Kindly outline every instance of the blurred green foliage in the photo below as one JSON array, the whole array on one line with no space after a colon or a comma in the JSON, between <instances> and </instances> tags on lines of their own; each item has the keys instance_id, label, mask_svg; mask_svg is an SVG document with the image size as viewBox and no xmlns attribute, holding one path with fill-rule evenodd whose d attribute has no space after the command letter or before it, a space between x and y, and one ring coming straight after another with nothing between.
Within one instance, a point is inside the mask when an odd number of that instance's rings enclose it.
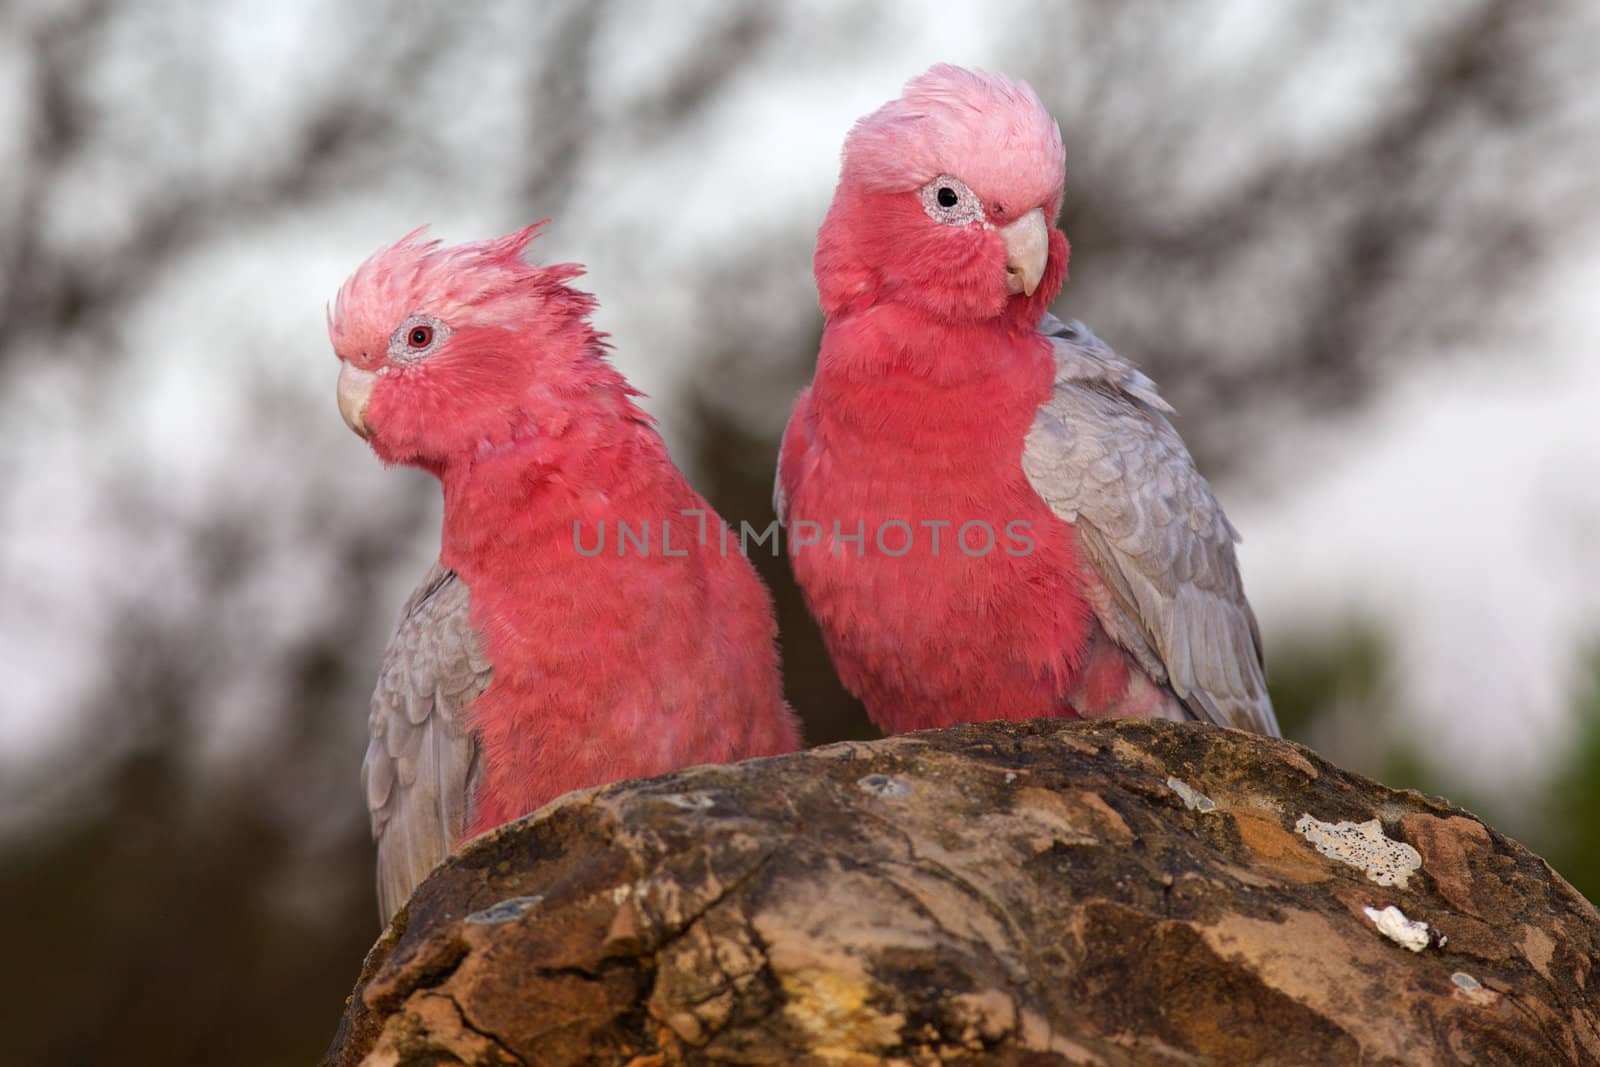
<instances>
[{"instance_id":1,"label":"blurred green foliage","mask_svg":"<svg viewBox=\"0 0 1600 1067\"><path fill-rule=\"evenodd\" d=\"M365 842L351 838L344 853L314 864L301 834L266 814L247 790L199 781L172 749L154 743L129 750L96 782L94 801L63 814L21 840L0 843L0 915L4 916L10 1014L0 1063L23 1065L163 1064L167 1067L310 1063L330 1037L363 955L378 933L370 883L371 856ZM315 909L296 901L296 880L315 880Z\"/></svg>"},{"instance_id":2,"label":"blurred green foliage","mask_svg":"<svg viewBox=\"0 0 1600 1067\"><path fill-rule=\"evenodd\" d=\"M1527 842L1592 901L1600 901L1600 639L1591 644L1584 657L1580 688L1574 704L1575 735L1549 785L1544 805Z\"/></svg>"},{"instance_id":3,"label":"blurred green foliage","mask_svg":"<svg viewBox=\"0 0 1600 1067\"><path fill-rule=\"evenodd\" d=\"M1284 736L1305 742L1336 763L1397 787L1423 788L1433 781L1425 758L1409 736L1394 694L1392 645L1381 625L1370 619L1354 617L1327 634L1291 639L1285 648L1269 649L1269 686Z\"/></svg>"}]
</instances>

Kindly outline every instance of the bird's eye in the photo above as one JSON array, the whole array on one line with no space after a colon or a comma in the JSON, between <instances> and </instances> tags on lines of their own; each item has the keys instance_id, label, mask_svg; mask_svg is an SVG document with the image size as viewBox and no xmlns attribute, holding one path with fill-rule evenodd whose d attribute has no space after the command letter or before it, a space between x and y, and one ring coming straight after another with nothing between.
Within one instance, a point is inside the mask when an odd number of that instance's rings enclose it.
<instances>
[{"instance_id":1,"label":"bird's eye","mask_svg":"<svg viewBox=\"0 0 1600 1067\"><path fill-rule=\"evenodd\" d=\"M388 356L391 361L398 364L416 363L428 357L436 347L451 335L451 328L446 324L430 316L416 315L403 322L390 337L388 348Z\"/></svg>"},{"instance_id":2,"label":"bird's eye","mask_svg":"<svg viewBox=\"0 0 1600 1067\"><path fill-rule=\"evenodd\" d=\"M956 226L981 221L986 217L982 204L974 193L961 181L951 176L941 175L920 189L919 198L928 216L939 224Z\"/></svg>"}]
</instances>

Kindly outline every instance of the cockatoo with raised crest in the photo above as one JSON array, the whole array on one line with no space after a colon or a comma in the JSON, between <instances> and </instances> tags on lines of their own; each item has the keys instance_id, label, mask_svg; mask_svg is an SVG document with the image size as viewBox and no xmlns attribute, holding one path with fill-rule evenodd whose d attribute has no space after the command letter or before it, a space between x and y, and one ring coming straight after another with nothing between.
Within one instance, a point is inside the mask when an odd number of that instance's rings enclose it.
<instances>
[{"instance_id":1,"label":"cockatoo with raised crest","mask_svg":"<svg viewBox=\"0 0 1600 1067\"><path fill-rule=\"evenodd\" d=\"M678 768L790 751L800 744L796 721L782 698L771 599L746 558L726 551L710 506L686 483L589 320L596 301L570 284L579 267L531 265L522 258L537 226L496 239L448 248L414 233L370 258L345 282L329 318L330 339L341 362L337 398L342 416L385 463L413 465L436 475L443 487L444 517L439 559L410 598L386 652L370 711L371 742L362 772L378 851L379 910L385 922L458 841L523 815L567 791Z\"/></svg>"}]
</instances>

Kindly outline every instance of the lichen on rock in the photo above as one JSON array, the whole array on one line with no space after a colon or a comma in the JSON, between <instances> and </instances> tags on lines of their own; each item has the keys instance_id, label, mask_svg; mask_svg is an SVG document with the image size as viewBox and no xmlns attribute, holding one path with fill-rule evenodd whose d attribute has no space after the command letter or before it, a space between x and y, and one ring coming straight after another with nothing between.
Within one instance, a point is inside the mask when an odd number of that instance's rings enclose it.
<instances>
[{"instance_id":1,"label":"lichen on rock","mask_svg":"<svg viewBox=\"0 0 1600 1067\"><path fill-rule=\"evenodd\" d=\"M1431 935L1427 922L1409 919L1398 907L1391 905L1381 909L1366 906L1363 910L1364 914L1373 921L1379 933L1403 947L1415 952L1421 952L1432 944L1443 944L1443 940Z\"/></svg>"},{"instance_id":2,"label":"lichen on rock","mask_svg":"<svg viewBox=\"0 0 1600 1067\"><path fill-rule=\"evenodd\" d=\"M1328 823L1304 813L1295 824L1295 830L1306 838L1321 854L1365 871L1369 879L1380 885L1405 888L1412 873L1422 865L1422 858L1419 852L1409 844L1391 839L1384 833L1382 824L1377 818L1358 823L1347 821Z\"/></svg>"},{"instance_id":3,"label":"lichen on rock","mask_svg":"<svg viewBox=\"0 0 1600 1067\"><path fill-rule=\"evenodd\" d=\"M433 1065L947 1064L1600 1064L1593 967L1600 949L1600 915L1537 857L1449 804L1347 775L1297 745L1201 724L1043 721L987 724L844 745L726 767L706 767L575 794L466 846L424 882L370 955L325 1063L330 1067ZM1397 951L1367 915L1392 906L1403 920L1449 936L1420 953ZM1214 806L1178 803L1176 780Z\"/></svg>"}]
</instances>

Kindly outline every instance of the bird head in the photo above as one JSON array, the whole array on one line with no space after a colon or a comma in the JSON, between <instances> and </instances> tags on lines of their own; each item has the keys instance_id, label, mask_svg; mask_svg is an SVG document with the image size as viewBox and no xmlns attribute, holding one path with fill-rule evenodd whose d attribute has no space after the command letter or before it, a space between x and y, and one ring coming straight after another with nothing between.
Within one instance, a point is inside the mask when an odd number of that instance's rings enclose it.
<instances>
[{"instance_id":1,"label":"bird head","mask_svg":"<svg viewBox=\"0 0 1600 1067\"><path fill-rule=\"evenodd\" d=\"M1059 128L1028 84L941 63L908 83L902 96L857 122L846 139L840 181L833 205L819 235L816 271L825 312L889 301L916 306L951 321L979 321L1013 315L1033 325L1065 280L1067 239L1052 226L1061 205L1065 158Z\"/></svg>"},{"instance_id":2,"label":"bird head","mask_svg":"<svg viewBox=\"0 0 1600 1067\"><path fill-rule=\"evenodd\" d=\"M457 460L502 448L537 428L540 410L561 410L562 393L573 391L586 355L599 349L599 337L587 323L595 299L565 284L583 270L572 263L538 267L522 255L543 222L498 238L450 247L424 237L425 226L371 256L344 283L328 316L329 335L341 365L336 398L344 420L386 462L417 466L440 474Z\"/></svg>"}]
</instances>

